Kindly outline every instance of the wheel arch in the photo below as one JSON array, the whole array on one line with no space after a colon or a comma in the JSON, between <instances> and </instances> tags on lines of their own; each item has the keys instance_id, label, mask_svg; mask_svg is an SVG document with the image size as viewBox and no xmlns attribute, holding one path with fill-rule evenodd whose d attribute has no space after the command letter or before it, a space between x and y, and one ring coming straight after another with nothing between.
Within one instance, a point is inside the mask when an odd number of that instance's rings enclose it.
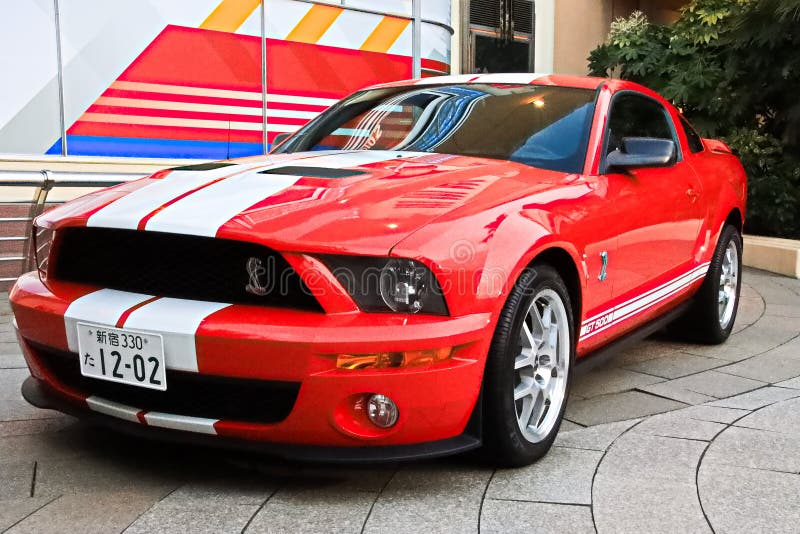
<instances>
[{"instance_id":1,"label":"wheel arch","mask_svg":"<svg viewBox=\"0 0 800 534\"><path fill-rule=\"evenodd\" d=\"M738 207L734 207L729 213L724 223L729 224L735 227L741 235L743 233L743 229L744 219L742 214Z\"/></svg>"},{"instance_id":2,"label":"wheel arch","mask_svg":"<svg viewBox=\"0 0 800 534\"><path fill-rule=\"evenodd\" d=\"M571 307L573 312L574 328L577 329L581 321L582 299L582 290L581 281L578 268L569 252L565 249L557 246L554 246L543 250L538 253L529 264L529 267L534 267L539 263L545 263L555 268L557 272L561 275L569 293Z\"/></svg>"}]
</instances>

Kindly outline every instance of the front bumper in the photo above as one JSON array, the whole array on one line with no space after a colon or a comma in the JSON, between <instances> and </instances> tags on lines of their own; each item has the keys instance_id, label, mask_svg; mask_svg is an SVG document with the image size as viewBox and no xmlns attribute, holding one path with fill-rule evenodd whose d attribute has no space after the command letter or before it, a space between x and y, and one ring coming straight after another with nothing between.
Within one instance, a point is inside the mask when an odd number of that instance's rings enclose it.
<instances>
[{"instance_id":1,"label":"front bumper","mask_svg":"<svg viewBox=\"0 0 800 534\"><path fill-rule=\"evenodd\" d=\"M459 452L481 444L473 424L468 425L479 397L485 357L488 350L490 318L487 313L458 317L411 316L354 312L330 314L238 305L217 308L201 318L190 333L180 321L193 315L193 306L208 304L162 298L152 312L174 309L185 311L177 317L153 317L159 328L145 328L163 334L168 369L182 373L195 373L201 384L203 376L299 383L299 391L290 412L282 421L266 423L186 416L180 413L145 413L136 406L123 405L60 381L43 357L42 348L75 354L74 323L79 320L114 326L120 324L119 303L129 296L115 294L105 307L96 288L53 282L43 285L34 273L22 276L9 294L17 324L19 340L33 377L23 389L31 404L86 416L132 431L173 439L178 436L221 444L237 442L262 451L300 458L333 459L394 459ZM453 358L430 366L379 370L336 370L333 355L435 349L455 346ZM395 426L385 431L371 425L353 409L354 400L372 392L392 396L400 409L400 418ZM149 303L124 316L147 320ZM81 304L92 300L92 307Z\"/></svg>"}]
</instances>

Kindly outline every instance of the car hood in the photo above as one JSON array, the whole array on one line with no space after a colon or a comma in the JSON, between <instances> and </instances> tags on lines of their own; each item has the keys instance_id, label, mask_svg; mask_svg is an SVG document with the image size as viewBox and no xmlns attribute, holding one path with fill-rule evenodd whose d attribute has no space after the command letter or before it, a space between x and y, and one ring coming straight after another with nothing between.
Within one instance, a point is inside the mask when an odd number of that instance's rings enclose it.
<instances>
[{"instance_id":1,"label":"car hood","mask_svg":"<svg viewBox=\"0 0 800 534\"><path fill-rule=\"evenodd\" d=\"M521 195L552 188L565 177L562 173L538 170L516 163L480 158L424 153L373 151L350 152L327 151L246 158L238 160L182 167L157 173L153 176L90 194L46 213L38 221L45 226L90 226L176 233L254 241L282 250L334 253L339 252L384 255L399 241L432 220L455 209L473 205L481 210Z\"/></svg>"}]
</instances>

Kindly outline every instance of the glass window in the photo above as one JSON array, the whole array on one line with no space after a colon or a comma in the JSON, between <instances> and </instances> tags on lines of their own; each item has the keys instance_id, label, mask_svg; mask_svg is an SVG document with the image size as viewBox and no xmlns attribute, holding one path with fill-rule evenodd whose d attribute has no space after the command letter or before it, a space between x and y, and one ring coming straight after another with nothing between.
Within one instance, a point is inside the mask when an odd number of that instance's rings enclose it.
<instances>
[{"instance_id":1,"label":"glass window","mask_svg":"<svg viewBox=\"0 0 800 534\"><path fill-rule=\"evenodd\" d=\"M623 94L616 97L613 101L608 127L606 154L621 148L622 139L628 137L644 137L675 140L673 131L669 124L665 109L658 103L646 97L633 94Z\"/></svg>"},{"instance_id":2,"label":"glass window","mask_svg":"<svg viewBox=\"0 0 800 534\"><path fill-rule=\"evenodd\" d=\"M704 145L700 136L689 122L682 116L680 116L680 120L685 132L690 150L693 154L704 151Z\"/></svg>"},{"instance_id":3,"label":"glass window","mask_svg":"<svg viewBox=\"0 0 800 534\"><path fill-rule=\"evenodd\" d=\"M279 152L335 149L358 150L401 150L431 152L511 160L536 167L572 173L582 172L589 131L594 110L595 90L511 84L466 84L440 86L383 88L358 93L332 108L300 131L280 148Z\"/></svg>"}]
</instances>

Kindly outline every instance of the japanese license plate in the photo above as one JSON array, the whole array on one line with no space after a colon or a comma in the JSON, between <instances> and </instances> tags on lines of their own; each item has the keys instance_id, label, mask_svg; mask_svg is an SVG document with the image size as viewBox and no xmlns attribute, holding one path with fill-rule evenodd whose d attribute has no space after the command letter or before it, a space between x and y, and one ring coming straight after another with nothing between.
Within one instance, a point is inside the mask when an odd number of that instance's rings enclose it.
<instances>
[{"instance_id":1,"label":"japanese license plate","mask_svg":"<svg viewBox=\"0 0 800 534\"><path fill-rule=\"evenodd\" d=\"M160 334L126 330L78 322L77 327L81 374L85 376L147 388L155 389L163 391L167 389L163 340Z\"/></svg>"}]
</instances>

